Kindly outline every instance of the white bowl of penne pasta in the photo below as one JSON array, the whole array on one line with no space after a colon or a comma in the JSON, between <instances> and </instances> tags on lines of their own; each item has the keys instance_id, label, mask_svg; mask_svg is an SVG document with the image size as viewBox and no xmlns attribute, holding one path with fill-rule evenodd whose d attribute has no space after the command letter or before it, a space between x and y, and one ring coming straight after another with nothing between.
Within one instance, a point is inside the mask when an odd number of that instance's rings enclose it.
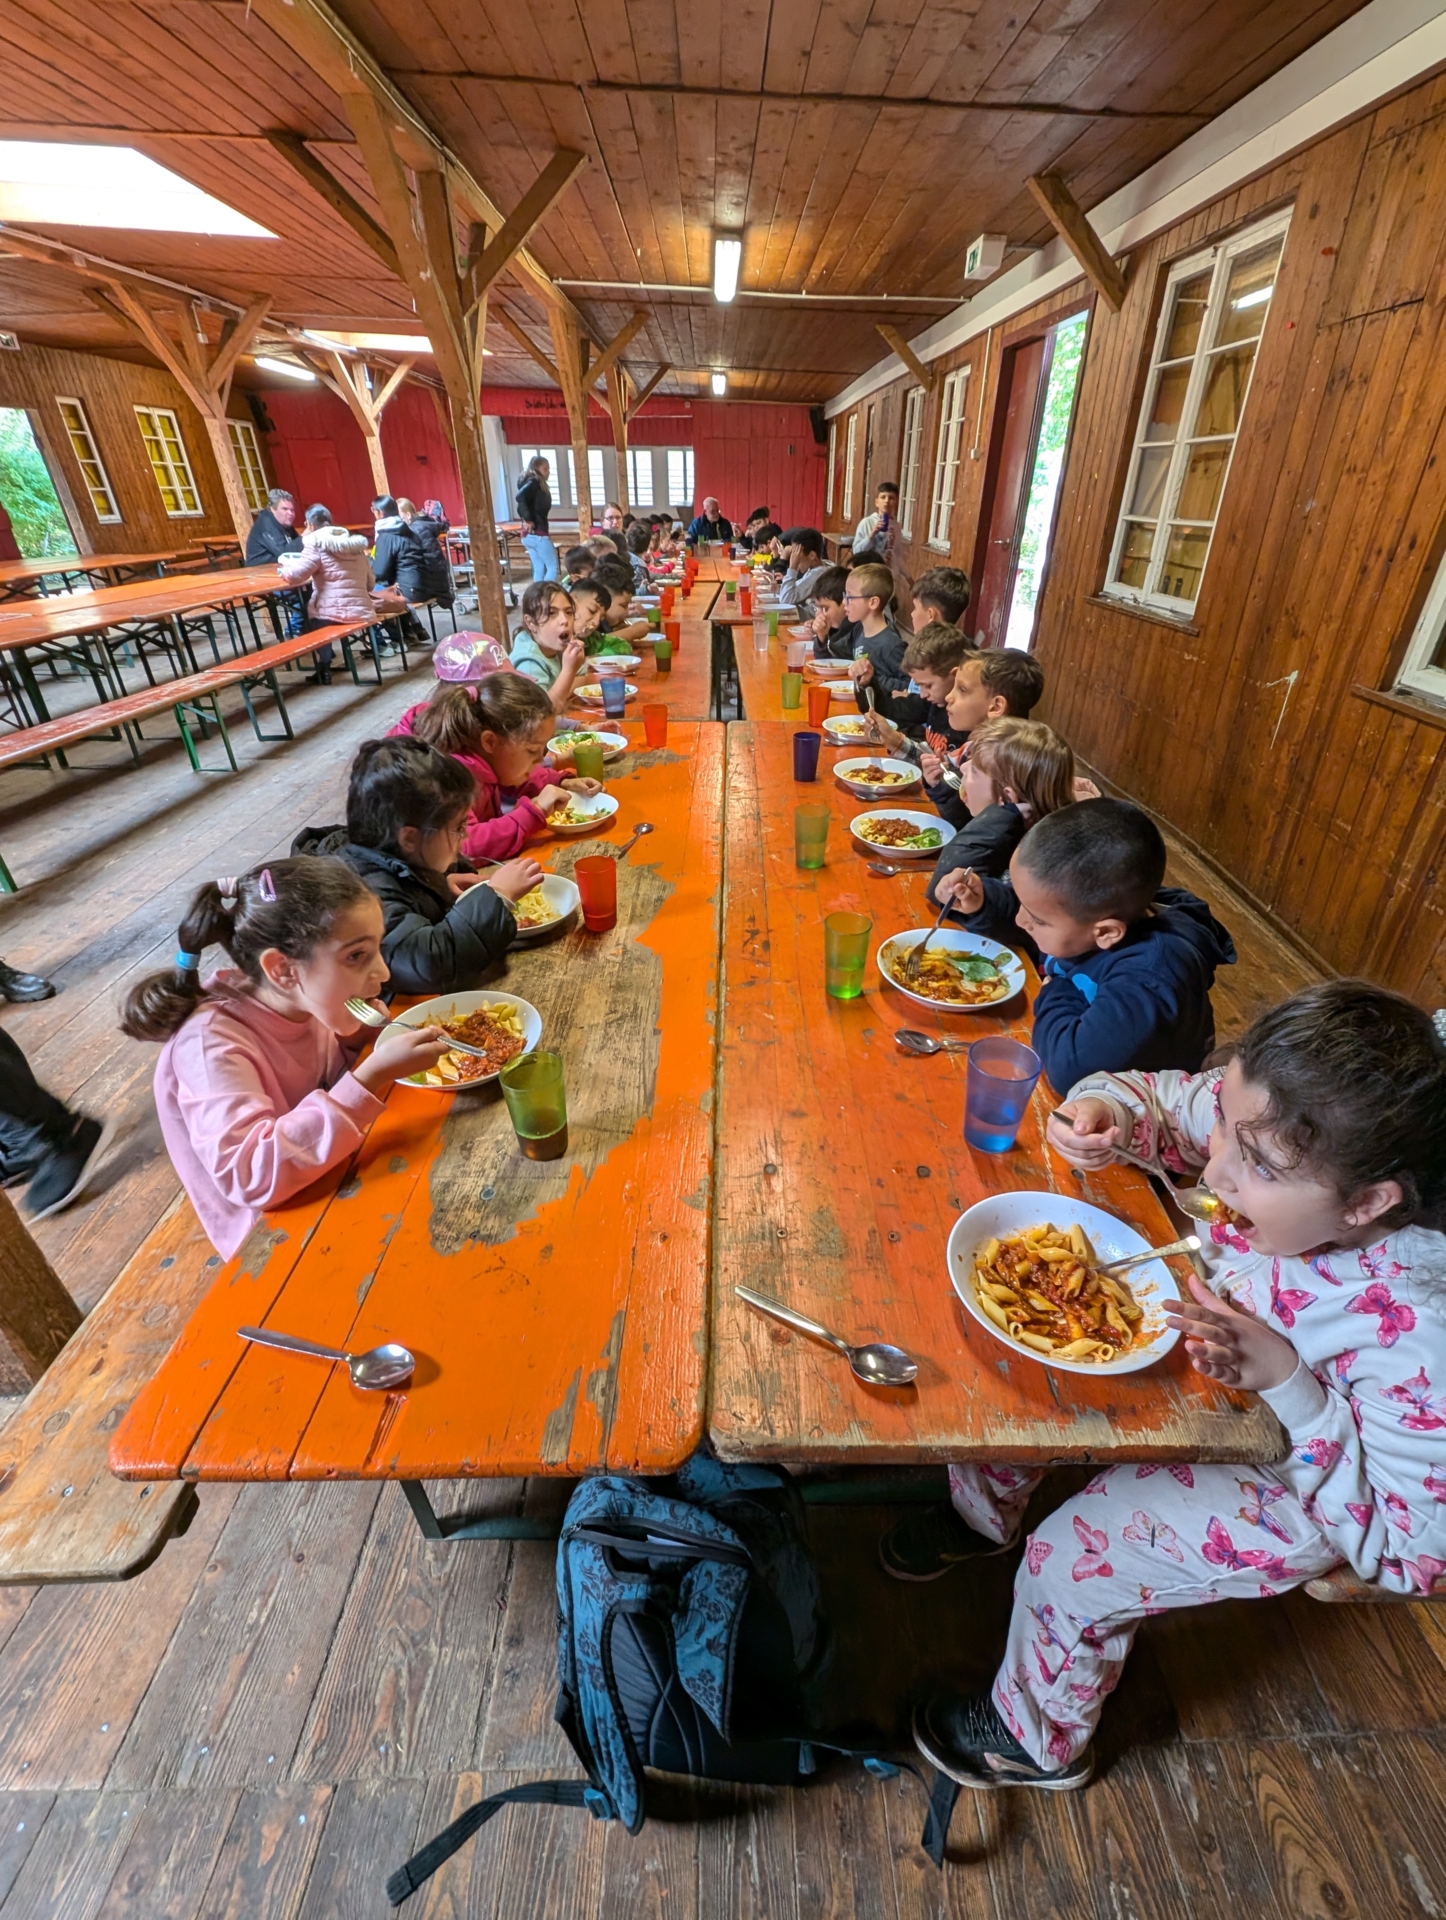
<instances>
[{"instance_id":1,"label":"white bowl of penne pasta","mask_svg":"<svg viewBox=\"0 0 1446 1920\"><path fill-rule=\"evenodd\" d=\"M1099 1264L1148 1250L1149 1243L1131 1226L1087 1202L1054 1192L1021 1191L993 1196L974 1205L957 1220L948 1239L946 1256L950 1280L968 1314L1016 1355L1057 1370L1095 1376L1139 1371L1154 1364L1175 1345L1179 1334L1164 1320L1163 1303L1178 1297L1180 1283L1164 1261L1146 1263L1116 1277L1098 1272Z\"/></svg>"}]
</instances>

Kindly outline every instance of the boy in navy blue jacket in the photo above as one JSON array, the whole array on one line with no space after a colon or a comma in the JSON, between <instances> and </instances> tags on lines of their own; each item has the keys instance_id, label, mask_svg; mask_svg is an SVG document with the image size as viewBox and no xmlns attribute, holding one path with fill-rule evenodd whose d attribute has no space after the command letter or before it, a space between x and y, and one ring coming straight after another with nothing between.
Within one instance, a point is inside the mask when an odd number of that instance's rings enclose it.
<instances>
[{"instance_id":1,"label":"boy in navy blue jacket","mask_svg":"<svg viewBox=\"0 0 1446 1920\"><path fill-rule=\"evenodd\" d=\"M1197 895L1162 887L1167 853L1158 828L1142 810L1126 802L1101 798L1078 802L1046 817L1029 831L1013 856L1008 880L981 879L964 868L940 881L937 890L969 929L1031 953L1046 977L1035 1002L1032 1041L1052 1085L1062 1092L1090 1073L1131 1069L1197 1072L1216 1043L1210 990L1217 967L1237 958L1230 936Z\"/></svg>"}]
</instances>

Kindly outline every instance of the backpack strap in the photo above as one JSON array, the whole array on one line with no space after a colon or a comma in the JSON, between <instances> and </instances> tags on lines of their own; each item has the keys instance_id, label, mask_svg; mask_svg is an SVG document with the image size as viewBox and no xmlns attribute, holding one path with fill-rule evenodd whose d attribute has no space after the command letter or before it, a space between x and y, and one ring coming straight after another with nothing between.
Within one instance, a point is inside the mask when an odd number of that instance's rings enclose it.
<instances>
[{"instance_id":1,"label":"backpack strap","mask_svg":"<svg viewBox=\"0 0 1446 1920\"><path fill-rule=\"evenodd\" d=\"M386 1879L386 1895L393 1908L403 1903L506 1804L545 1804L574 1807L593 1806L593 1802L605 1798L587 1782L551 1780L526 1783L491 1795L465 1811Z\"/></svg>"},{"instance_id":2,"label":"backpack strap","mask_svg":"<svg viewBox=\"0 0 1446 1920\"><path fill-rule=\"evenodd\" d=\"M961 1789L958 1783L941 1771L936 1771L921 1843L923 1849L936 1867L942 1868L952 1814Z\"/></svg>"}]
</instances>

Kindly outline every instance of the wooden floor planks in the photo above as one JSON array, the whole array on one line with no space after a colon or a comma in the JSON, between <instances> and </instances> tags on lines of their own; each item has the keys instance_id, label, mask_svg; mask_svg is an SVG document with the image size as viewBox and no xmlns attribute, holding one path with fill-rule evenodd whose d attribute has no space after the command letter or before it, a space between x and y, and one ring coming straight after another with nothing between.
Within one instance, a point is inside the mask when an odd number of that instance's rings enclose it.
<instances>
[{"instance_id":1,"label":"wooden floor planks","mask_svg":"<svg viewBox=\"0 0 1446 1920\"><path fill-rule=\"evenodd\" d=\"M385 1875L464 1807L519 1778L577 1775L552 1715L555 1681L553 1553L546 1543L423 1542L396 1487L205 1488L192 1530L134 1582L111 1588L0 1590L0 1920L383 1920ZM943 1875L919 1852L924 1790L909 1773L882 1783L843 1763L808 1790L667 1785L661 1814L634 1839L575 1810L522 1807L499 1814L404 1910L408 1920L1027 1920L1339 1920L1446 1915L1446 1624L1440 1608L1326 1608L1299 1596L1151 1621L1101 1730L1102 1778L1083 1796L961 1796ZM240 775L197 780L159 733L137 773L105 742L84 751L112 768L69 776L17 773L0 782L0 844L27 884L0 907L0 955L50 972L64 989L55 1001L0 1013L56 1091L116 1114L127 1137L94 1195L37 1231L64 1279L90 1305L175 1195L148 1098L152 1053L116 1032L116 994L171 948L177 915L197 880L284 850L299 825L338 818L350 752L426 691L426 668L377 688L298 689L294 745L262 748L237 729ZM1010 1599L1007 1561L918 1588L888 1582L873 1553L885 1511L815 1509L812 1531L837 1628L834 1703L903 1740L910 1699L934 1684L980 1685L991 1673ZM1311 975L1305 963L1186 851L1172 850L1172 878L1209 897L1241 951L1215 993L1222 1037ZM565 1487L504 1483L431 1489L438 1510L556 1512Z\"/></svg>"}]
</instances>

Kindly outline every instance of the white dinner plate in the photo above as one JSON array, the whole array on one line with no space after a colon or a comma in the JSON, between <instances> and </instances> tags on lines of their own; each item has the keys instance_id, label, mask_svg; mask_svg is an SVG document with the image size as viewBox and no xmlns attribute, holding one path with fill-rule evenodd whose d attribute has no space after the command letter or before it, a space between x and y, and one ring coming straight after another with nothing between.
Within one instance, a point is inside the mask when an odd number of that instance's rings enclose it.
<instances>
[{"instance_id":1,"label":"white dinner plate","mask_svg":"<svg viewBox=\"0 0 1446 1920\"><path fill-rule=\"evenodd\" d=\"M900 794L920 785L922 777L918 768L910 762L885 756L875 755L843 759L834 764L833 774L849 791L865 799L881 798L888 794ZM903 776L897 783L883 786L859 780L854 776L870 767Z\"/></svg>"},{"instance_id":2,"label":"white dinner plate","mask_svg":"<svg viewBox=\"0 0 1446 1920\"><path fill-rule=\"evenodd\" d=\"M1142 1265L1121 1276L1144 1311L1144 1320L1135 1344L1117 1360L1102 1363L1052 1358L1018 1342L986 1316L978 1302L973 1279L974 1254L992 1238L1000 1238L1046 1222L1065 1232L1076 1223L1084 1229L1098 1258L1104 1262L1147 1250L1149 1244L1134 1228L1085 1201L1058 1192L1020 1191L994 1195L975 1204L956 1220L948 1238L946 1256L948 1275L966 1311L1014 1357L1056 1370L1096 1377L1143 1371L1168 1353L1180 1336L1163 1318L1163 1302L1179 1297L1179 1283L1163 1261Z\"/></svg>"},{"instance_id":3,"label":"white dinner plate","mask_svg":"<svg viewBox=\"0 0 1446 1920\"><path fill-rule=\"evenodd\" d=\"M891 807L878 807L856 815L850 822L850 831L857 843L874 857L888 860L935 859L942 848L953 836L952 829L938 815ZM916 831L935 831L940 837L931 847L913 848L891 846L868 838L860 830L868 821L888 819L911 822Z\"/></svg>"},{"instance_id":4,"label":"white dinner plate","mask_svg":"<svg viewBox=\"0 0 1446 1920\"><path fill-rule=\"evenodd\" d=\"M556 824L548 822L551 831L565 837L579 837L607 827L619 810L619 801L606 791L590 796L572 793L568 796L570 808L587 814L587 820L573 824Z\"/></svg>"},{"instance_id":5,"label":"white dinner plate","mask_svg":"<svg viewBox=\"0 0 1446 1920\"><path fill-rule=\"evenodd\" d=\"M634 670L642 663L641 656L629 653L627 654L589 656L588 664L590 670L601 675L614 675Z\"/></svg>"},{"instance_id":6,"label":"white dinner plate","mask_svg":"<svg viewBox=\"0 0 1446 1920\"><path fill-rule=\"evenodd\" d=\"M549 750L560 751L565 750L568 742L575 742L579 736L585 735L602 746L605 761L615 760L628 750L629 743L626 737L609 732L580 728L561 732L553 736L549 743Z\"/></svg>"},{"instance_id":7,"label":"white dinner plate","mask_svg":"<svg viewBox=\"0 0 1446 1920\"><path fill-rule=\"evenodd\" d=\"M542 1017L535 1007L517 996L498 990L489 989L460 992L431 998L399 1015L385 1031L389 1032L402 1027L417 1028L436 1020L472 1012L480 1008L505 1004L517 1009L521 1017L523 1033L523 1052L537 1048L543 1029ZM493 1073L464 1082L435 1085L417 1076L408 1076L401 1084L448 1095L490 1084L498 1077Z\"/></svg>"},{"instance_id":8,"label":"white dinner plate","mask_svg":"<svg viewBox=\"0 0 1446 1920\"><path fill-rule=\"evenodd\" d=\"M558 918L528 929L518 925L513 944L530 943L555 932L569 920L580 904L580 891L574 882L560 875L546 874L539 884L546 904Z\"/></svg>"},{"instance_id":9,"label":"white dinner plate","mask_svg":"<svg viewBox=\"0 0 1446 1920\"><path fill-rule=\"evenodd\" d=\"M875 960L883 983L911 1000L940 1014L992 1013L1006 1006L1027 985L1024 965L1015 952L997 942L961 929L941 927L931 941L930 954L940 950L981 956L996 963L1009 989L1001 998L975 1005L957 1005L933 999L908 987L885 968L885 956L890 948L901 962L909 949L929 937L930 928L912 929L890 936L880 944Z\"/></svg>"},{"instance_id":10,"label":"white dinner plate","mask_svg":"<svg viewBox=\"0 0 1446 1920\"><path fill-rule=\"evenodd\" d=\"M862 715L825 719L821 729L833 744L858 747L864 740L866 722Z\"/></svg>"}]
</instances>

